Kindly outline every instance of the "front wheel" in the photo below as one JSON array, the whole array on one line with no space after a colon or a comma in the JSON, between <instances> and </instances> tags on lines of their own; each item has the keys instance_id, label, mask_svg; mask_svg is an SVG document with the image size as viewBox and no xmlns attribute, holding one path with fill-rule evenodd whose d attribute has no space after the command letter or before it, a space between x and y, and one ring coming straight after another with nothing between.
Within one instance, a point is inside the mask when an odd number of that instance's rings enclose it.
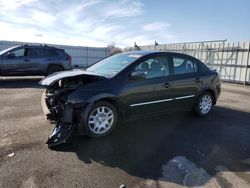
<instances>
[{"instance_id":1,"label":"front wheel","mask_svg":"<svg viewBox=\"0 0 250 188\"><path fill-rule=\"evenodd\" d=\"M87 115L84 122L87 130L90 137L99 137L107 135L114 129L117 123L118 118L117 115L118 115L117 112L116 108L110 103L105 101L101 101L96 103L87 111L89 112L84 112L88 114Z\"/></svg>"},{"instance_id":2,"label":"front wheel","mask_svg":"<svg viewBox=\"0 0 250 188\"><path fill-rule=\"evenodd\" d=\"M201 94L198 98L195 104L194 109L195 114L199 116L204 116L208 114L211 110L213 105L213 97L211 93L209 92L205 92Z\"/></svg>"}]
</instances>

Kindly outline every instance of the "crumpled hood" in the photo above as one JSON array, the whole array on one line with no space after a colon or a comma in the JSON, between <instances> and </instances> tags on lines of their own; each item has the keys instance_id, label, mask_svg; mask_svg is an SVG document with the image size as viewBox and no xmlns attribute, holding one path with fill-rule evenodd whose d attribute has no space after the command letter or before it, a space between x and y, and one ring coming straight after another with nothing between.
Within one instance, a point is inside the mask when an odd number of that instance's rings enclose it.
<instances>
[{"instance_id":1,"label":"crumpled hood","mask_svg":"<svg viewBox=\"0 0 250 188\"><path fill-rule=\"evenodd\" d=\"M62 71L54 73L42 79L39 83L41 85L45 86L49 86L56 82L57 81L63 78L74 77L74 76L85 75L95 76L100 77L105 77L102 75L98 74L91 72L90 72L83 70L72 70L68 71Z\"/></svg>"}]
</instances>

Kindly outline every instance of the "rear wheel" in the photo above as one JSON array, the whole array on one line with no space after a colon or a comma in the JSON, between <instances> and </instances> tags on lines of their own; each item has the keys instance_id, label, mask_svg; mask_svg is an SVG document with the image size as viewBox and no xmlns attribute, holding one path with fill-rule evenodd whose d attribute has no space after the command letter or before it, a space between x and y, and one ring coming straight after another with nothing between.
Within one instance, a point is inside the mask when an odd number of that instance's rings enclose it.
<instances>
[{"instance_id":1,"label":"rear wheel","mask_svg":"<svg viewBox=\"0 0 250 188\"><path fill-rule=\"evenodd\" d=\"M47 71L47 75L49 75L53 73L58 72L63 70L62 67L55 65L53 65L49 67Z\"/></svg>"},{"instance_id":2,"label":"rear wheel","mask_svg":"<svg viewBox=\"0 0 250 188\"><path fill-rule=\"evenodd\" d=\"M99 137L104 136L110 133L115 127L117 123L118 118L117 115L117 111L115 107L111 103L104 101L100 101L102 102L98 102L92 106L88 112L84 112L89 114L85 117L87 117L85 121L86 129L87 127L88 135L91 137Z\"/></svg>"},{"instance_id":3,"label":"rear wheel","mask_svg":"<svg viewBox=\"0 0 250 188\"><path fill-rule=\"evenodd\" d=\"M211 93L206 91L207 92L202 93L198 98L195 104L194 109L195 114L199 116L204 116L208 114L211 110L213 105L213 100L214 100L212 95Z\"/></svg>"}]
</instances>

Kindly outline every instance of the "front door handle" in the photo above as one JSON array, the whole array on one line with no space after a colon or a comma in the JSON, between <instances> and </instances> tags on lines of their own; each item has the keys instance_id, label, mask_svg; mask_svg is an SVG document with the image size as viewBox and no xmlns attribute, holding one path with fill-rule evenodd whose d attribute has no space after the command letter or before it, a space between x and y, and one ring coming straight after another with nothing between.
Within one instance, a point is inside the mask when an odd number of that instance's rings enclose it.
<instances>
[{"instance_id":1,"label":"front door handle","mask_svg":"<svg viewBox=\"0 0 250 188\"><path fill-rule=\"evenodd\" d=\"M23 60L26 62L27 62L30 60L28 59Z\"/></svg>"},{"instance_id":2,"label":"front door handle","mask_svg":"<svg viewBox=\"0 0 250 188\"><path fill-rule=\"evenodd\" d=\"M199 78L198 76L196 79L195 77L195 82L199 83L201 80L200 76Z\"/></svg>"},{"instance_id":3,"label":"front door handle","mask_svg":"<svg viewBox=\"0 0 250 188\"><path fill-rule=\"evenodd\" d=\"M169 88L170 87L170 83L166 82L168 83L164 83L163 86L165 88Z\"/></svg>"}]
</instances>

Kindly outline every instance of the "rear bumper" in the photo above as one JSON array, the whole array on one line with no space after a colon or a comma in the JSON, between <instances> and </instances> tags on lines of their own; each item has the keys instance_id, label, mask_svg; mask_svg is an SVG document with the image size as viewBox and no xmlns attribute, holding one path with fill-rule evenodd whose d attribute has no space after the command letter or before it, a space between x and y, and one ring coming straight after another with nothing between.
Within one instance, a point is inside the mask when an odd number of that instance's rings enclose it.
<instances>
[{"instance_id":1,"label":"rear bumper","mask_svg":"<svg viewBox=\"0 0 250 188\"><path fill-rule=\"evenodd\" d=\"M74 67L70 64L67 63L69 62L66 63L62 65L64 70L72 70L73 68Z\"/></svg>"},{"instance_id":2,"label":"rear bumper","mask_svg":"<svg viewBox=\"0 0 250 188\"><path fill-rule=\"evenodd\" d=\"M64 67L64 70L73 70L73 68L71 67Z\"/></svg>"}]
</instances>

